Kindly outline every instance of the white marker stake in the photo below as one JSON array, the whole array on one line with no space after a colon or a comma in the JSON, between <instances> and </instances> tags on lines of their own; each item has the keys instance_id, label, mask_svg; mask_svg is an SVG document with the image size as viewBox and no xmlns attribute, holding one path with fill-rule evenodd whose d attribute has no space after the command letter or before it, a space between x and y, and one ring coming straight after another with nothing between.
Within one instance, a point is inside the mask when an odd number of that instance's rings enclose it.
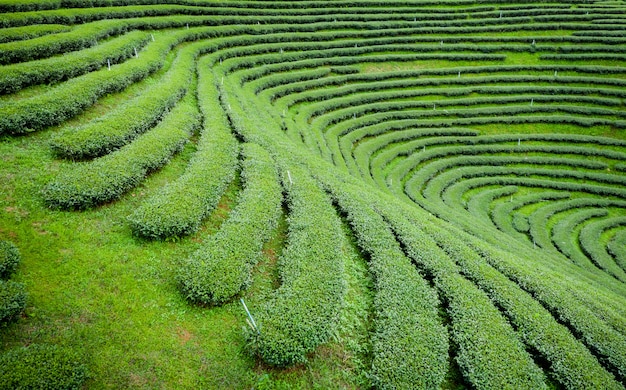
<instances>
[{"instance_id":1,"label":"white marker stake","mask_svg":"<svg viewBox=\"0 0 626 390\"><path fill-rule=\"evenodd\" d=\"M151 38L154 43L155 39L153 35L154 34L151 34Z\"/></svg>"},{"instance_id":2,"label":"white marker stake","mask_svg":"<svg viewBox=\"0 0 626 390\"><path fill-rule=\"evenodd\" d=\"M558 72L559 71L555 70L554 75L556 78L558 76Z\"/></svg>"},{"instance_id":3,"label":"white marker stake","mask_svg":"<svg viewBox=\"0 0 626 390\"><path fill-rule=\"evenodd\" d=\"M534 102L534 98L531 98L531 102L530 105L533 106Z\"/></svg>"},{"instance_id":4,"label":"white marker stake","mask_svg":"<svg viewBox=\"0 0 626 390\"><path fill-rule=\"evenodd\" d=\"M462 77L461 76L461 72L459 70L458 74L458 78Z\"/></svg>"},{"instance_id":5,"label":"white marker stake","mask_svg":"<svg viewBox=\"0 0 626 390\"><path fill-rule=\"evenodd\" d=\"M107 59L107 64L109 72L111 69L110 59Z\"/></svg>"},{"instance_id":6,"label":"white marker stake","mask_svg":"<svg viewBox=\"0 0 626 390\"><path fill-rule=\"evenodd\" d=\"M521 144L521 138L518 138L518 146L522 145Z\"/></svg>"},{"instance_id":7,"label":"white marker stake","mask_svg":"<svg viewBox=\"0 0 626 390\"><path fill-rule=\"evenodd\" d=\"M250 321L251 321L252 327L256 330L257 334L261 334L260 333L256 324L245 303L242 297L240 300L248 316Z\"/></svg>"},{"instance_id":8,"label":"white marker stake","mask_svg":"<svg viewBox=\"0 0 626 390\"><path fill-rule=\"evenodd\" d=\"M186 27L186 29L189 29L189 25L187 22Z\"/></svg>"},{"instance_id":9,"label":"white marker stake","mask_svg":"<svg viewBox=\"0 0 626 390\"><path fill-rule=\"evenodd\" d=\"M293 184L292 180L289 169L288 172L287 170L288 178L290 182L291 186Z\"/></svg>"},{"instance_id":10,"label":"white marker stake","mask_svg":"<svg viewBox=\"0 0 626 390\"><path fill-rule=\"evenodd\" d=\"M136 47L134 47L134 49L135 57L138 58L138 53Z\"/></svg>"}]
</instances>

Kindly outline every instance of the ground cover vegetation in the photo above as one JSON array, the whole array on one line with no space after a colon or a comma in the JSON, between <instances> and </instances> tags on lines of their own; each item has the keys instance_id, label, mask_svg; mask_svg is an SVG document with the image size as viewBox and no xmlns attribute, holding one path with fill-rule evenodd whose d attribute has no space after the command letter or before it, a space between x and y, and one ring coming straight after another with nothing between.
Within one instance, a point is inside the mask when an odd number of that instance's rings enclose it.
<instances>
[{"instance_id":1,"label":"ground cover vegetation","mask_svg":"<svg viewBox=\"0 0 626 390\"><path fill-rule=\"evenodd\" d=\"M624 389L626 385L626 5L623 1L478 0L346 1L68 0L0 0L0 265L0 388L327 388Z\"/></svg>"}]
</instances>

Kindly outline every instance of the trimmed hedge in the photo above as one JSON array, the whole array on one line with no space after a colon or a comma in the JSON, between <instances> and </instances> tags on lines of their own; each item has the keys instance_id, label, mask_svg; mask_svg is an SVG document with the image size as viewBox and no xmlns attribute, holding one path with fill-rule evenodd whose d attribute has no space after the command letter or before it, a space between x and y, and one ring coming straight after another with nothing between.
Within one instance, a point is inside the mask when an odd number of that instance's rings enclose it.
<instances>
[{"instance_id":1,"label":"trimmed hedge","mask_svg":"<svg viewBox=\"0 0 626 390\"><path fill-rule=\"evenodd\" d=\"M344 277L345 247L349 244L343 231L341 221L335 212L328 198L304 169L288 165L282 168L282 172L288 171L292 181L282 183L286 192L287 206L289 210L287 244L279 261L279 276L282 283L269 300L253 311L260 333L249 331L248 338L256 352L265 363L281 367L306 362L308 354L330 339L337 327L346 289Z\"/></svg>"},{"instance_id":2,"label":"trimmed hedge","mask_svg":"<svg viewBox=\"0 0 626 390\"><path fill-rule=\"evenodd\" d=\"M601 237L603 232L613 228L626 226L626 217L622 216L618 216L590 222L583 227L580 233L579 240L581 248L586 255L596 264L609 273L622 281L626 281L626 263L619 263L607 252L607 248L602 245Z\"/></svg>"},{"instance_id":3,"label":"trimmed hedge","mask_svg":"<svg viewBox=\"0 0 626 390\"><path fill-rule=\"evenodd\" d=\"M515 186L504 186L506 187L490 188L482 191L469 199L467 203L467 208L468 212L476 217L490 220L490 213L493 208L493 202L498 199L502 199L506 197L513 196L520 189Z\"/></svg>"},{"instance_id":4,"label":"trimmed hedge","mask_svg":"<svg viewBox=\"0 0 626 390\"><path fill-rule=\"evenodd\" d=\"M556 380L566 388L581 389L602 387L618 389L622 386L603 368L594 355L561 324L532 296L488 264L478 254L460 240L459 236L443 227L441 222L432 224L428 223L423 225L429 234L457 264L461 271L480 288L489 295L490 299L501 309L516 329L516 333L532 351L542 356L548 363L549 370ZM424 242L416 241L420 245L425 246Z\"/></svg>"},{"instance_id":5,"label":"trimmed hedge","mask_svg":"<svg viewBox=\"0 0 626 390\"><path fill-rule=\"evenodd\" d=\"M626 272L626 230L619 230L609 242L607 245L608 252L613 256L617 264Z\"/></svg>"},{"instance_id":6,"label":"trimmed hedge","mask_svg":"<svg viewBox=\"0 0 626 390\"><path fill-rule=\"evenodd\" d=\"M0 389L13 390L41 389L76 390L82 389L85 382L88 377L88 372L82 358L70 350L53 345L32 344L27 347L22 347L8 351L0 356Z\"/></svg>"},{"instance_id":7,"label":"trimmed hedge","mask_svg":"<svg viewBox=\"0 0 626 390\"><path fill-rule=\"evenodd\" d=\"M0 325L3 325L14 320L22 313L26 306L27 294L24 285L10 280L0 280Z\"/></svg>"},{"instance_id":8,"label":"trimmed hedge","mask_svg":"<svg viewBox=\"0 0 626 390\"><path fill-rule=\"evenodd\" d=\"M211 32L210 28L203 27L178 31L163 37L155 42L151 42L141 52L139 58L127 61L111 68L111 71L104 69L71 79L42 94L26 99L8 102L0 107L0 134L23 134L59 124L83 111L94 104L98 99L107 94L117 92L146 77L159 69L163 66L167 53L176 45L185 41L205 37Z\"/></svg>"},{"instance_id":9,"label":"trimmed hedge","mask_svg":"<svg viewBox=\"0 0 626 390\"><path fill-rule=\"evenodd\" d=\"M113 153L90 162L75 164L68 170L60 174L43 188L42 193L44 200L49 207L65 209L86 209L116 199L143 181L149 173L165 165L175 153L183 147L193 132L199 128L201 123L200 113L192 96L188 94L154 129L139 137L135 141Z\"/></svg>"},{"instance_id":10,"label":"trimmed hedge","mask_svg":"<svg viewBox=\"0 0 626 390\"><path fill-rule=\"evenodd\" d=\"M126 144L155 125L186 93L191 82L195 68L195 59L207 45L200 43L191 45L181 50L172 64L171 68L158 82L144 90L140 95L101 117L78 128L69 128L57 134L50 143L50 147L55 154L66 158L79 159L101 156L119 148Z\"/></svg>"},{"instance_id":11,"label":"trimmed hedge","mask_svg":"<svg viewBox=\"0 0 626 390\"><path fill-rule=\"evenodd\" d=\"M36 38L42 36L50 34L65 32L69 31L70 27L64 25L54 24L43 24L41 25L31 25L22 27L6 28L0 30L0 43L12 42Z\"/></svg>"},{"instance_id":12,"label":"trimmed hedge","mask_svg":"<svg viewBox=\"0 0 626 390\"><path fill-rule=\"evenodd\" d=\"M181 292L189 301L206 304L219 305L229 300L249 285L251 269L261 257L262 247L275 229L281 212L282 190L273 160L263 148L255 144L243 144L242 149L243 160L242 173L244 188L238 199L237 205L215 235L205 238L201 248L184 261L177 273L177 278Z\"/></svg>"},{"instance_id":13,"label":"trimmed hedge","mask_svg":"<svg viewBox=\"0 0 626 390\"><path fill-rule=\"evenodd\" d=\"M107 59L114 66L133 56L135 50L141 50L150 39L149 35L143 32L133 31L123 36L97 46L76 52L69 53L63 56L0 67L0 94L12 93L31 85L55 83L93 71L107 66Z\"/></svg>"},{"instance_id":14,"label":"trimmed hedge","mask_svg":"<svg viewBox=\"0 0 626 390\"><path fill-rule=\"evenodd\" d=\"M197 150L183 175L163 188L161 192L145 201L128 219L134 234L144 237L154 239L190 234L198 229L202 221L217 205L228 184L234 179L238 164L239 144L231 132L228 119L220 104L217 89L214 83L213 75L206 61L201 61L198 65L198 96L200 109L204 118L202 131Z\"/></svg>"},{"instance_id":15,"label":"trimmed hedge","mask_svg":"<svg viewBox=\"0 0 626 390\"><path fill-rule=\"evenodd\" d=\"M369 269L372 274L376 292L374 298L374 329L372 337L372 377L375 387L384 389L403 388L435 388L441 386L449 366L447 357L449 345L447 332L438 313L440 302L437 295L403 253L392 233L378 213L371 208L361 190L346 183L333 183L328 186L342 212L346 215L360 248L369 260Z\"/></svg>"},{"instance_id":16,"label":"trimmed hedge","mask_svg":"<svg viewBox=\"0 0 626 390\"><path fill-rule=\"evenodd\" d=\"M576 227L593 218L604 217L608 214L607 210L598 208L586 209L580 208L570 215L563 218L553 226L551 239L555 246L562 253L573 262L583 267L591 269L595 266L581 250L578 244L579 231L576 235Z\"/></svg>"},{"instance_id":17,"label":"trimmed hedge","mask_svg":"<svg viewBox=\"0 0 626 390\"><path fill-rule=\"evenodd\" d=\"M531 254L520 252L513 254L491 246L486 243L459 231L454 233L465 239L489 264L528 292L576 335L616 377L620 382L626 380L626 336L611 325L611 319L598 312L597 300L601 297L598 287L592 286L587 278L577 278L568 277L566 271L550 270L550 261L547 256L539 261L530 258ZM610 297L613 306L623 306L624 299L616 294ZM546 260L547 264L541 265Z\"/></svg>"},{"instance_id":18,"label":"trimmed hedge","mask_svg":"<svg viewBox=\"0 0 626 390\"><path fill-rule=\"evenodd\" d=\"M400 213L393 213L390 222L408 254L433 280L434 284L446 303L446 312L450 319L451 336L457 349L455 358L465 378L477 389L528 388L536 389L547 388L544 374L528 353L511 326L489 299L486 294L461 275L458 268L452 260L456 255L445 251L447 247L435 241L416 226L417 221L412 222L404 221Z\"/></svg>"},{"instance_id":19,"label":"trimmed hedge","mask_svg":"<svg viewBox=\"0 0 626 390\"><path fill-rule=\"evenodd\" d=\"M0 279L8 279L13 273L15 271L21 260L21 256L19 250L12 242L4 240L0 240Z\"/></svg>"}]
</instances>

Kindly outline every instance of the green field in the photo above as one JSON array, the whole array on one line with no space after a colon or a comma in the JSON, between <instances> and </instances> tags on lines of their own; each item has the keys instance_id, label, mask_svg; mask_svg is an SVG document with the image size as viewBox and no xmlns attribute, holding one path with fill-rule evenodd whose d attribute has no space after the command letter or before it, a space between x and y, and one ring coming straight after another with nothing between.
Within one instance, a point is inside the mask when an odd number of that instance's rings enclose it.
<instances>
[{"instance_id":1,"label":"green field","mask_svg":"<svg viewBox=\"0 0 626 390\"><path fill-rule=\"evenodd\" d=\"M0 388L169 389L419 389L624 389L626 385L626 1L372 0L226 0L0 0Z\"/></svg>"}]
</instances>

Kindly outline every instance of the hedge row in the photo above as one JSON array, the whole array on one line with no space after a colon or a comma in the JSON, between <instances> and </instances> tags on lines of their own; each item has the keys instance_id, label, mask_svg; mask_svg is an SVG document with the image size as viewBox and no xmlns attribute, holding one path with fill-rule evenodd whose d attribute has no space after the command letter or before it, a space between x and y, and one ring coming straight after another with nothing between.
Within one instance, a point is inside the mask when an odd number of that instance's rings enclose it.
<instances>
[{"instance_id":1,"label":"hedge row","mask_svg":"<svg viewBox=\"0 0 626 390\"><path fill-rule=\"evenodd\" d=\"M591 301L597 300L599 289L595 288L579 273L577 278L568 277L564 274L553 270L549 271L539 261L531 259L531 254L526 254L522 252L515 254L491 247L475 238L467 236L470 245L492 266L527 291L556 317L570 328L578 337L598 358L601 363L623 383L626 378L626 336L613 328L607 321L603 314L594 312ZM616 295L611 296L614 308L622 304L624 300ZM462 237L467 235L460 233Z\"/></svg>"},{"instance_id":2,"label":"hedge row","mask_svg":"<svg viewBox=\"0 0 626 390\"><path fill-rule=\"evenodd\" d=\"M505 65L448 67L433 69L428 69L365 73L359 73L346 76L337 76L295 83L280 83L280 80L286 76L282 74L272 74L265 68L251 69L240 76L243 82L248 82L259 80L255 86L255 92L260 93L266 89L272 89L266 92L267 97L272 101L294 93L305 92L332 86L337 87L348 84L356 84L365 83L373 86L394 80L402 80L408 82L413 82L418 78L425 76L458 76L459 71L462 75L473 75L507 73L519 74L525 72L554 74L555 71L563 73L570 72L589 74L596 76L600 74L622 74L626 71L624 67L592 65L563 65L552 64L548 65ZM333 90L327 92L337 93Z\"/></svg>"},{"instance_id":3,"label":"hedge row","mask_svg":"<svg viewBox=\"0 0 626 390\"><path fill-rule=\"evenodd\" d=\"M283 169L289 172L290 181L283 180L289 212L287 244L280 259L279 276L282 283L271 298L254 311L260 333L248 332L254 348L263 361L271 365L280 367L305 362L307 354L330 339L337 326L346 288L344 276L345 247L349 244L343 231L341 221L335 212L329 200L305 170L299 167L286 165Z\"/></svg>"},{"instance_id":4,"label":"hedge row","mask_svg":"<svg viewBox=\"0 0 626 390\"><path fill-rule=\"evenodd\" d=\"M81 389L88 378L88 371L80 356L68 349L52 345L32 344L26 347L17 348L0 355L0 389L15 390L40 389Z\"/></svg>"},{"instance_id":5,"label":"hedge row","mask_svg":"<svg viewBox=\"0 0 626 390\"><path fill-rule=\"evenodd\" d=\"M619 230L608 243L607 246L608 251L613 257L618 265L626 272L626 230Z\"/></svg>"},{"instance_id":6,"label":"hedge row","mask_svg":"<svg viewBox=\"0 0 626 390\"><path fill-rule=\"evenodd\" d=\"M0 326L12 321L22 313L26 305L27 295L23 284L8 280L16 269L21 259L18 248L11 241L0 240Z\"/></svg>"},{"instance_id":7,"label":"hedge row","mask_svg":"<svg viewBox=\"0 0 626 390\"><path fill-rule=\"evenodd\" d=\"M357 166L361 176L365 177L370 176L377 179L382 177L382 171L391 160L387 152L392 148L384 149L392 144L400 143L417 138L426 140L435 138L439 140L443 137L450 140L456 140L462 137L477 136L476 132L472 130L459 128L435 129L418 129L402 130L405 126L412 127L410 122L390 124L388 128L386 124L371 126L355 130L339 138L339 147L348 167ZM332 151L335 144L330 142L333 138L332 130L326 134ZM386 186L381 180L382 189ZM394 158L398 156L394 154Z\"/></svg>"},{"instance_id":8,"label":"hedge row","mask_svg":"<svg viewBox=\"0 0 626 390\"><path fill-rule=\"evenodd\" d=\"M228 119L220 104L218 94L211 71L205 60L198 63L198 95L200 110L204 117L203 129L198 144L198 149L192 158L185 172L180 178L164 187L161 192L146 200L128 219L134 234L153 239L190 234L198 229L202 221L217 205L228 184L234 179L238 164L239 146L230 129Z\"/></svg>"},{"instance_id":9,"label":"hedge row","mask_svg":"<svg viewBox=\"0 0 626 390\"><path fill-rule=\"evenodd\" d=\"M423 9L418 8L398 10L393 8L379 8L375 13L369 8L352 8L349 14L333 8L311 10L307 9L292 9L281 7L272 8L238 7L233 7L227 4L220 5L205 3L201 5L196 2L185 2L189 5L182 5L167 1L168 4L135 5L131 4L121 7L117 4L94 8L90 7L34 11L29 11L6 15L5 25L10 26L47 23L80 24L108 18L115 19L173 15L206 15L226 17L230 16L249 17L255 17L268 23L276 23L288 21L284 18L298 16L305 19L310 23L329 21L336 19L342 21L403 21L418 18L422 20L442 21L466 18L465 14L451 13L425 13ZM404 12L411 12L410 19Z\"/></svg>"},{"instance_id":10,"label":"hedge row","mask_svg":"<svg viewBox=\"0 0 626 390\"><path fill-rule=\"evenodd\" d=\"M8 28L0 29L0 43L3 43L15 41L21 41L36 38L41 36L69 31L70 27L64 25L50 24L46 24L44 25L33 25L22 27Z\"/></svg>"},{"instance_id":11,"label":"hedge row","mask_svg":"<svg viewBox=\"0 0 626 390\"><path fill-rule=\"evenodd\" d=\"M605 112L602 106L620 106L619 100L593 97L559 95L543 96L505 96L469 98L422 100L405 101L410 95L427 96L429 90L421 90L416 93L410 92L379 94L373 93L332 100L323 103L313 104L299 112L302 116L316 127L323 130L335 124L349 119L374 113L409 110L424 109L429 111L419 114L415 113L415 118L440 117L463 117L485 115L511 115L527 113L545 113L557 111L579 114L584 111L587 115L610 115L623 116L618 112ZM482 107L487 105L509 106L505 109ZM584 105L586 109L579 109L577 104ZM596 109L590 105L601 105ZM575 106L565 106L566 102ZM547 106L538 105L556 103ZM469 109L459 109L462 107L469 107ZM512 106L514 103L521 106Z\"/></svg>"},{"instance_id":12,"label":"hedge row","mask_svg":"<svg viewBox=\"0 0 626 390\"><path fill-rule=\"evenodd\" d=\"M470 198L467 203L467 209L469 213L478 218L479 218L491 221L490 217L490 213L493 207L493 203L498 199L502 199L506 197L512 196L518 191L518 187L514 186L504 186L506 187L488 188L481 191Z\"/></svg>"},{"instance_id":13,"label":"hedge row","mask_svg":"<svg viewBox=\"0 0 626 390\"><path fill-rule=\"evenodd\" d=\"M337 11L326 13L315 12L314 14L286 9L279 6L275 8L258 9L225 7L205 7L161 4L148 6L138 5L129 5L122 7L104 7L23 12L4 15L5 20L2 27L10 27L28 24L39 24L52 23L75 24L84 23L109 17L124 18L172 15L211 15L227 19L237 17L248 23L260 21L270 24L288 23L290 24L339 22L343 23L358 22L381 23L386 22L394 28L411 27L419 27L423 29L442 28L465 28L504 27L508 24L533 24L533 18L539 23L560 23L587 22L592 18L611 17L611 14L581 15L565 15L559 10L544 9L543 12L555 12L555 15L547 15L532 18L528 16L509 14L505 17L495 17L503 14L472 14L472 18L456 13L425 13L423 9L416 9L417 13L410 15L402 13L384 12L384 8L373 12L364 9L366 13Z\"/></svg>"},{"instance_id":14,"label":"hedge row","mask_svg":"<svg viewBox=\"0 0 626 390\"><path fill-rule=\"evenodd\" d=\"M361 190L344 183L334 183L330 189L341 210L347 217L362 252L366 254L374 281L375 293L373 306L374 312L374 329L372 337L372 349L373 353L372 370L373 383L378 388L433 388L441 386L448 369L448 336L438 312L440 304L437 295L405 256L393 235L379 214L369 206Z\"/></svg>"},{"instance_id":15,"label":"hedge row","mask_svg":"<svg viewBox=\"0 0 626 390\"><path fill-rule=\"evenodd\" d=\"M541 177L553 181L552 189L564 189L577 188L582 191L601 195L616 196L626 198L626 191L621 183L624 179L617 176L586 172L556 169L519 168L496 166L457 167L451 171L447 171L426 182L422 181L422 171L418 174L413 176L407 183L407 187L411 187L412 191L425 186L421 192L428 201L440 201L442 192L451 185L461 180L476 177L490 177L494 180L494 184L506 181L509 176L514 176L518 178ZM600 183L609 185L597 185L592 182ZM532 179L526 182L532 183Z\"/></svg>"},{"instance_id":16,"label":"hedge row","mask_svg":"<svg viewBox=\"0 0 626 390\"><path fill-rule=\"evenodd\" d=\"M458 11L450 7L464 6L475 12L483 12L497 9L492 4L506 3L502 0L491 1L485 0L476 1L464 0L457 0L440 2L419 0L406 2L366 1L338 0L340 1L317 1L295 2L284 4L283 8L292 9L322 9L330 7L337 8L344 8L350 6L369 9L383 7L391 7L404 9L408 7L439 6L445 5L449 8L434 8L433 12L443 12ZM0 4L0 10L10 12L57 9L62 8L76 8L109 6L113 5L158 4L164 3L169 5L170 1L150 0L33 0L15 3L10 0L3 0ZM201 5L207 7L224 7L228 6L238 8L275 8L284 3L273 1L250 2L246 1L220 2L193 0L189 1L176 1L177 4ZM510 9L541 8L538 4L550 2L545 0L524 0L513 6L503 5L498 9ZM569 8L571 5L562 5L548 4L549 8ZM568 3L586 5L586 0L575 0ZM487 6L474 6L477 4L490 4ZM595 4L593 8L605 9Z\"/></svg>"},{"instance_id":17,"label":"hedge row","mask_svg":"<svg viewBox=\"0 0 626 390\"><path fill-rule=\"evenodd\" d=\"M585 105L565 105L561 104L545 105L506 105L490 107L480 107L464 109L460 108L452 108L441 110L433 109L433 105L420 102L394 102L392 103L377 103L369 105L365 105L339 111L334 115L322 116L314 123L315 129L324 129L338 122L357 116L376 115L382 113L386 114L389 118L400 119L413 118L417 120L431 120L435 118L446 118L438 120L454 123L462 121L467 117L471 121L489 119L489 117L498 117L502 118L526 115L543 117L549 114L563 114L571 116L576 115L607 123L615 123L615 126L625 127L626 121L622 120L616 120L612 118L626 118L624 111L594 107ZM454 100L446 104L454 104ZM321 110L320 114L324 114L325 110ZM422 108L421 110L413 108Z\"/></svg>"},{"instance_id":18,"label":"hedge row","mask_svg":"<svg viewBox=\"0 0 626 390\"><path fill-rule=\"evenodd\" d=\"M547 361L549 371L558 382L566 388L579 389L602 387L618 389L622 387L610 373L605 370L592 353L579 341L532 296L488 264L481 256L465 244L459 236L440 226L425 224L424 227L427 232L457 264L463 274L475 283L500 309L516 329L516 333L531 351Z\"/></svg>"},{"instance_id":19,"label":"hedge row","mask_svg":"<svg viewBox=\"0 0 626 390\"><path fill-rule=\"evenodd\" d=\"M135 141L113 153L93 161L72 166L70 170L64 172L57 176L55 180L45 186L42 192L44 200L49 207L67 209L84 209L102 204L116 199L143 181L149 173L165 165L175 153L179 151L188 140L192 133L200 127L201 120L195 101L190 94L177 105L154 129L139 137Z\"/></svg>"},{"instance_id":20,"label":"hedge row","mask_svg":"<svg viewBox=\"0 0 626 390\"><path fill-rule=\"evenodd\" d=\"M418 142L414 144L401 145L391 154L392 156L400 151L405 154L415 151L419 146L423 148L421 153L414 153L393 168L390 174L391 178L399 182L409 175L414 168L428 161L434 161L436 167L441 165L440 159L456 156L484 154L501 154L520 155L524 153L539 153L551 155L576 155L581 157L578 161L584 161L583 157L587 157L585 164L589 163L589 167L593 169L602 169L604 164L600 161L595 160L591 158L600 157L611 159L622 160L626 157L624 153L606 148L554 145L532 145L524 144L517 146L517 142L510 145L480 145L469 137L464 137L459 140L454 140L460 143L468 143L473 146L465 146L453 145L446 147L429 148L430 144ZM450 139L443 139L444 146ZM517 141L522 141L520 136ZM432 140L436 144L438 140ZM386 161L390 161L389 157Z\"/></svg>"},{"instance_id":21,"label":"hedge row","mask_svg":"<svg viewBox=\"0 0 626 390\"><path fill-rule=\"evenodd\" d=\"M574 76L534 75L479 75L468 77L464 76L475 72L460 66L456 74L447 72L441 75L436 72L434 76L450 76L442 77L421 78L422 74L412 77L396 78L379 80L357 79L353 82L346 77L328 78L286 86L273 90L267 97L273 101L283 97L287 106L305 102L325 101L329 99L355 95L359 92L372 93L393 90L398 97L412 97L432 95L453 96L468 95L472 93L491 94L501 94L512 93L502 88L513 89L515 93L572 94L597 94L608 96L623 97L619 90L603 88L576 87L567 87L560 84L604 85L619 87L626 85L623 80L617 78L603 77ZM447 89L431 89L426 92L416 91L408 87L443 87ZM503 87L496 84L523 84L520 86L509 85ZM332 90L324 89L331 86L336 86ZM551 86L526 84L537 84L542 83ZM283 67L288 67L290 63L285 63ZM288 69L275 69L276 72ZM295 95L284 98L288 94ZM302 65L309 65L306 61ZM491 86L486 84L495 84Z\"/></svg>"},{"instance_id":22,"label":"hedge row","mask_svg":"<svg viewBox=\"0 0 626 390\"><path fill-rule=\"evenodd\" d=\"M70 31L47 35L24 41L9 42L0 44L0 64L6 64L34 60L49 57L53 55L84 49L96 45L98 41L113 36L120 34L128 30L128 25L122 22L113 20L105 20L105 21L77 26Z\"/></svg>"},{"instance_id":23,"label":"hedge row","mask_svg":"<svg viewBox=\"0 0 626 390\"><path fill-rule=\"evenodd\" d=\"M173 62L169 71L156 83L150 86L139 95L101 117L78 128L69 128L55 135L50 144L52 151L58 156L73 159L81 159L100 156L117 149L151 128L172 108L187 91L195 70L195 59L207 46L202 43L196 43L181 49Z\"/></svg>"},{"instance_id":24,"label":"hedge row","mask_svg":"<svg viewBox=\"0 0 626 390\"><path fill-rule=\"evenodd\" d=\"M28 99L8 102L0 108L0 133L21 134L37 130L61 123L86 109L95 103L101 96L121 90L131 84L144 78L161 67L166 55L175 44L179 42L182 34L179 33L148 45L141 53L141 57L116 66L109 71L105 69L93 72L70 80L54 88L49 91Z\"/></svg>"},{"instance_id":25,"label":"hedge row","mask_svg":"<svg viewBox=\"0 0 626 390\"><path fill-rule=\"evenodd\" d=\"M135 31L97 46L76 52L69 53L60 57L52 57L47 59L5 66L0 68L0 95L14 92L31 85L54 83L66 80L107 66L108 60L113 66L133 56L135 50L140 50L146 45L150 38L148 34Z\"/></svg>"},{"instance_id":26,"label":"hedge row","mask_svg":"<svg viewBox=\"0 0 626 390\"><path fill-rule=\"evenodd\" d=\"M561 219L553 226L551 238L553 243L558 250L574 263L592 270L594 266L587 256L582 252L578 244L578 239L580 232L576 232L576 228L590 220L595 218L606 217L608 213L607 210L598 208L586 209L582 208L577 210L573 213Z\"/></svg>"},{"instance_id":27,"label":"hedge row","mask_svg":"<svg viewBox=\"0 0 626 390\"><path fill-rule=\"evenodd\" d=\"M553 55L549 54L541 55L540 58L541 60L550 61L591 61L595 60L610 61L617 61L622 62L626 59L626 55L621 54L601 53L577 53L575 54L555 54Z\"/></svg>"},{"instance_id":28,"label":"hedge row","mask_svg":"<svg viewBox=\"0 0 626 390\"><path fill-rule=\"evenodd\" d=\"M580 233L579 240L581 248L586 255L595 263L600 265L610 273L617 276L626 275L626 263L619 262L608 253L606 248L603 244L601 237L604 231L614 228L626 226L626 217L620 217L618 216L590 222L583 227ZM618 277L618 279L624 281L626 278ZM618 275L616 271L618 269L621 271Z\"/></svg>"},{"instance_id":29,"label":"hedge row","mask_svg":"<svg viewBox=\"0 0 626 390\"><path fill-rule=\"evenodd\" d=\"M547 388L543 372L537 367L510 325L491 302L485 293L463 277L446 253L427 235L420 230L421 223L417 221L411 223L405 222L400 213L388 213L390 223L407 253L431 278L440 295L445 299L446 311L450 319L451 337L455 344L456 352L455 359L463 375L472 386L478 389L507 388Z\"/></svg>"},{"instance_id":30,"label":"hedge row","mask_svg":"<svg viewBox=\"0 0 626 390\"><path fill-rule=\"evenodd\" d=\"M237 201L237 205L216 234L205 239L201 248L184 261L178 270L177 277L181 292L188 299L194 302L206 304L219 305L230 300L250 283L250 271L261 257L261 249L276 227L281 211L282 190L273 160L263 148L255 144L243 144L242 149L243 160L242 173L244 189Z\"/></svg>"},{"instance_id":31,"label":"hedge row","mask_svg":"<svg viewBox=\"0 0 626 390\"><path fill-rule=\"evenodd\" d=\"M453 222L474 235L488 241L493 245L501 247L506 251L510 251L514 248L525 253L536 253L528 243L512 240L508 237L499 235L485 224L477 223L476 219L450 209L442 203L440 199L426 201L417 194L412 192L407 187L407 193L417 202L432 213ZM479 186L492 185L517 185L532 188L546 188L580 192L596 192L602 194L610 190L605 187L567 182L560 182L552 180L545 180L517 177L486 176L473 179ZM622 283L600 272L589 272L573 265L556 255L541 251L545 255L541 258L551 263L559 270L563 269L571 272L578 278L593 280L596 288L601 290L608 289L612 295L616 292L626 295L626 290ZM602 318L619 328L624 328L623 317L626 313L616 302L614 298L605 298L596 294L593 298L582 293L580 298L593 310L601 314ZM615 192L620 192L617 188Z\"/></svg>"},{"instance_id":32,"label":"hedge row","mask_svg":"<svg viewBox=\"0 0 626 390\"><path fill-rule=\"evenodd\" d=\"M521 238L526 241L527 235L520 235L518 231L513 224L512 217L517 214L517 211L523 207L547 201L565 199L569 198L570 194L566 192L544 190L546 191L534 192L520 196L514 196L508 199L503 198L501 201L494 204L493 209L490 213L490 218L494 225L501 231L511 236ZM485 183L485 185L490 185L491 178L481 178L480 181Z\"/></svg>"}]
</instances>

